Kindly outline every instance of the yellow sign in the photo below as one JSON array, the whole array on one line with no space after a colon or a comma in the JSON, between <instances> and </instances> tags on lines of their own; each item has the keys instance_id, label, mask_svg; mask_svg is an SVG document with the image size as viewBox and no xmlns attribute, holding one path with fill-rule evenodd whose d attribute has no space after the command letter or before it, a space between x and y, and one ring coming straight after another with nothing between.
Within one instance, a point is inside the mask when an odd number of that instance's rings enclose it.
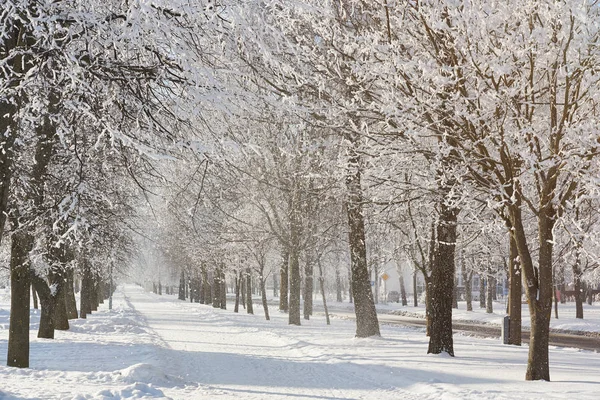
<instances>
[{"instance_id":1,"label":"yellow sign","mask_svg":"<svg viewBox=\"0 0 600 400\"><path fill-rule=\"evenodd\" d=\"M384 273L381 277L383 281L387 281L388 278L389 280L389 275L386 273Z\"/></svg>"}]
</instances>

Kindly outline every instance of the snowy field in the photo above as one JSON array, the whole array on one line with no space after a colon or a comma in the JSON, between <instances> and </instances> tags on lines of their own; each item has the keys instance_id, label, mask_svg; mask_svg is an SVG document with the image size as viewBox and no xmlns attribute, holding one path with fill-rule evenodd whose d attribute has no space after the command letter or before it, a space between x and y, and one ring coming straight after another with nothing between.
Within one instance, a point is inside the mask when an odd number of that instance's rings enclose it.
<instances>
[{"instance_id":1,"label":"snowy field","mask_svg":"<svg viewBox=\"0 0 600 400\"><path fill-rule=\"evenodd\" d=\"M206 306L179 301L173 296L157 296L134 286L123 286L116 292L113 311L107 311L107 303L86 320L72 321L71 331L56 333L56 340L40 340L35 337L39 315L32 313L31 348L31 369L5 368L8 333L8 295L0 289L0 399L139 399L143 398L206 399L597 399L600 391L600 354L573 349L551 348L551 382L524 382L527 347L502 346L495 339L484 339L455 335L456 358L440 355L426 355L427 340L422 330L382 325L382 339L354 339L354 322L334 319L331 326L326 326L323 317L318 315L300 327L287 325L287 316L272 309L272 321L265 321L259 306L255 305L256 315L235 314L230 310L216 310Z\"/></svg>"}]
</instances>

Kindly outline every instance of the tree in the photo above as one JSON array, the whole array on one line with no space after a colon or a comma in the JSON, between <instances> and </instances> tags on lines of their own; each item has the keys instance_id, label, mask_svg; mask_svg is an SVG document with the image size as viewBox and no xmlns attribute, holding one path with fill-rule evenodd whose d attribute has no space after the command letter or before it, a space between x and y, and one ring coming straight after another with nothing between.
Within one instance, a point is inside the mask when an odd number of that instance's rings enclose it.
<instances>
[{"instance_id":1,"label":"tree","mask_svg":"<svg viewBox=\"0 0 600 400\"><path fill-rule=\"evenodd\" d=\"M258 282L260 290L262 304L266 320L270 320L269 311L267 300L266 287L266 281L270 273L270 268L267 268L267 262L270 250L275 239L266 235L261 238L254 237L254 240L250 239L245 244L247 251L251 254L256 266L254 269L258 276Z\"/></svg>"},{"instance_id":2,"label":"tree","mask_svg":"<svg viewBox=\"0 0 600 400\"><path fill-rule=\"evenodd\" d=\"M264 7L252 1L238 10L239 21L244 21L240 26L264 25L271 35L265 43L265 37L257 37L255 32L236 30L240 45L240 57L255 74L257 85L273 90L279 97L293 95L305 109L311 110L312 114L300 114L301 118L311 123L325 135L335 134L343 148L346 161L343 177L345 204L349 230L348 234L351 260L352 288L355 307L358 337L379 335L379 327L369 280L365 242L363 204L363 187L362 176L365 166L363 147L364 134L370 125L368 117L355 109L353 104L364 101L361 90L353 74L354 58L346 55L339 57L335 50L338 44L354 42L354 37L372 22L360 19L368 14L348 12L344 5L311 3L309 7L292 3L280 2ZM291 252L290 267L292 278L295 266L294 255ZM369 81L361 85L368 89ZM290 297L290 307L296 300ZM300 57L289 57L291 53Z\"/></svg>"},{"instance_id":3,"label":"tree","mask_svg":"<svg viewBox=\"0 0 600 400\"><path fill-rule=\"evenodd\" d=\"M1 132L8 140L4 141L0 162L1 188L0 199L2 232L6 215L12 219L15 276L11 311L14 327L9 342L9 365L24 367L29 364L24 350L18 352L12 347L28 345L27 340L17 335L28 336L28 321L29 283L23 275L30 272L25 261L34 246L34 236L44 201L45 177L50 161L56 157L58 143L64 144L68 135L77 123L87 123L91 127L101 127L97 132L110 135L114 143L136 146L145 141L142 136L130 141L141 129L128 129L134 126L150 131L164 133L164 126L157 127L155 121L139 120L140 115L129 111L144 109L149 110L169 95L144 96L138 89L144 86L146 95L155 89L148 82L164 87L165 79L157 79L159 71L165 71L174 66L164 57L158 68L154 62L160 58L164 47L139 45L137 52L131 52L130 43L122 48L123 41L113 39L131 28L131 23L121 23L128 18L118 13L128 4L115 4L111 11L92 3L80 7L68 2L46 2L6 1L1 18L0 33L0 55L3 65L0 92ZM52 307L53 300L46 296L48 288L42 277L34 276L34 281L39 287L38 293L45 296L46 312ZM106 98L107 93L123 95L119 100L129 100L127 107L119 107L118 100ZM13 164L21 161L27 173L15 175ZM9 204L8 193L11 185L15 186L12 196L15 200ZM63 275L52 273L51 279L62 283ZM147 10L152 18L161 18L161 12ZM35 163L27 166L26 157L32 155ZM159 44L161 34L156 34L154 44ZM47 321L53 321L43 309ZM139 123L127 126L132 119ZM130 36L132 42L141 40ZM147 28L139 26L139 32ZM53 330L48 328L48 337Z\"/></svg>"},{"instance_id":4,"label":"tree","mask_svg":"<svg viewBox=\"0 0 600 400\"><path fill-rule=\"evenodd\" d=\"M598 239L597 234L598 215L597 208L594 204L597 200L589 197L585 200L573 202L573 206L565 211L571 218L563 218L558 222L561 229L557 229L556 239L557 247L562 244L562 250L558 255L556 262L565 265L571 265L571 272L576 308L576 318L584 319L583 306L586 295L584 288L585 277L590 275L599 266L597 254ZM561 300L565 297L563 287Z\"/></svg>"},{"instance_id":5,"label":"tree","mask_svg":"<svg viewBox=\"0 0 600 400\"><path fill-rule=\"evenodd\" d=\"M517 249L529 304L532 331L526 380L549 379L548 340L553 281L552 274L553 230L567 202L572 201L577 188L589 187L598 141L590 124L595 115L594 93L598 77L592 72L598 56L594 43L598 30L586 22L596 18L599 9L590 3L545 1L529 4L510 2L500 9L488 11L482 2L473 2L466 6L435 2L411 5L406 8L415 23L425 27L415 30L403 23L407 43L412 43L411 50L396 53L403 61L395 59L402 68L397 75L404 76L398 92L408 93L413 100L421 98L422 108L414 107L415 112L397 116L413 127L416 120L425 121L429 111L437 107L431 104L431 92L438 93L438 119L453 128L445 131L444 151L463 167L469 179L460 178L506 220ZM525 222L531 214L537 228L535 246L527 235ZM448 114L441 105L452 98L453 110ZM437 85L427 77L442 76L442 85ZM414 63L418 58L420 64L433 66L425 71Z\"/></svg>"}]
</instances>

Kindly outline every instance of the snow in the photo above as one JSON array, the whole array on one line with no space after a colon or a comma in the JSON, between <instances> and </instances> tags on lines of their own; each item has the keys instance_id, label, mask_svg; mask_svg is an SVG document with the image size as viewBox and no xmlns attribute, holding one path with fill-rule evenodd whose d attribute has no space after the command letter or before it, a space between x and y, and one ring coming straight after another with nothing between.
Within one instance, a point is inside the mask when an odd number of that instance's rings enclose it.
<instances>
[{"instance_id":1,"label":"snow","mask_svg":"<svg viewBox=\"0 0 600 400\"><path fill-rule=\"evenodd\" d=\"M593 305L584 304L584 319L575 319L575 302L570 302L558 305L558 319L555 318L554 307L552 313L552 318L550 323L551 329L570 331L579 331L596 332L600 333L600 307L596 301ZM494 312L489 314L483 309L479 307L479 302L473 302L473 311L466 311L466 302L460 301L458 309L453 309L453 321L457 321L465 322L469 321L479 323L496 325L500 326L503 318L506 314L506 303L502 301L494 301L493 308ZM402 306L396 303L390 303L388 304L378 304L377 309L379 313L388 313L420 318L425 318L425 309L423 305L417 307L409 306ZM526 303L522 305L522 326L528 329L530 325L528 305ZM352 307L345 303L333 303L333 309L337 309L352 310Z\"/></svg>"},{"instance_id":2,"label":"snow","mask_svg":"<svg viewBox=\"0 0 600 400\"><path fill-rule=\"evenodd\" d=\"M175 296L159 296L132 285L123 285L115 294L111 311L104 305L85 320L72 321L70 331L57 331L55 340L36 339L36 329L31 330L31 369L5 368L8 333L8 293L0 290L0 399L346 399L596 399L600 380L600 358L598 353L566 348L550 348L551 382L524 382L528 347L502 346L498 340L455 335L455 357L426 354L427 340L422 329L383 325L381 338L355 339L353 321L334 319L329 327L320 314L298 326L288 326L286 315L271 309L272 321L265 321L260 306L255 305L256 316L201 305L178 301ZM38 324L40 314L32 313L32 328ZM485 314L473 311L469 317ZM598 327L597 320L587 326ZM380 307L394 309L396 304Z\"/></svg>"}]
</instances>

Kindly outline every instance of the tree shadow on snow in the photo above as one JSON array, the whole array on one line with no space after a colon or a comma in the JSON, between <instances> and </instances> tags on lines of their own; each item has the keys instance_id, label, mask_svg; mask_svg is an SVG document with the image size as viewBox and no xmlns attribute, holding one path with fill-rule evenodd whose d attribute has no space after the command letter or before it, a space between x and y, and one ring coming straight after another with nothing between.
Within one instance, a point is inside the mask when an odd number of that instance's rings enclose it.
<instances>
[{"instance_id":1,"label":"tree shadow on snow","mask_svg":"<svg viewBox=\"0 0 600 400\"><path fill-rule=\"evenodd\" d=\"M432 376L427 372L413 368L371 364L363 357L358 364L347 359L334 362L311 361L306 359L280 358L219 352L194 352L174 350L151 344L139 344L125 345L117 343L65 342L45 340L31 343L31 358L30 365L33 371L64 371L88 373L90 379L111 379L107 374L124 374L123 370L136 365L152 365L154 370L132 371L131 379L166 387L185 386L190 384L277 387L295 388L350 389L362 390L403 388L419 383L427 383ZM437 383L471 383L492 384L499 381L491 378L487 379L464 376L447 372L435 372ZM0 340L1 363L5 363L7 340ZM177 379L170 379L160 376L161 372ZM185 371L185 376L177 376L178 371Z\"/></svg>"},{"instance_id":2,"label":"tree shadow on snow","mask_svg":"<svg viewBox=\"0 0 600 400\"><path fill-rule=\"evenodd\" d=\"M185 352L169 350L184 365L188 366L187 375L183 378L187 381L193 381L202 385L224 385L298 388L354 390L363 390L405 388L418 383L428 383L432 376L428 373L410 368L361 363L361 364L346 361L337 363L257 356L218 352ZM500 380L468 377L447 372L445 373L435 372L436 383L469 383L494 384Z\"/></svg>"}]
</instances>

